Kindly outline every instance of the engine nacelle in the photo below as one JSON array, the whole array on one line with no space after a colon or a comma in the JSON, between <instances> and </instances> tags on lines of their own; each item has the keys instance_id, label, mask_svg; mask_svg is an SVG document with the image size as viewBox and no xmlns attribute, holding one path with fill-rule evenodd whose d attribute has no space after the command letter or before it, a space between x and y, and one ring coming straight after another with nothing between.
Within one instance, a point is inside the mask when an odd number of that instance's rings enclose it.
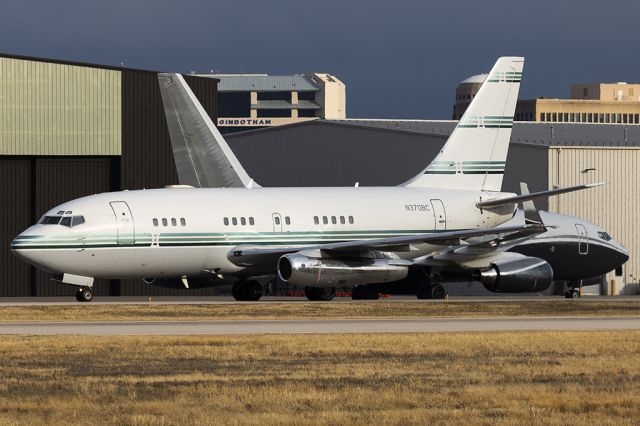
<instances>
[{"instance_id":1,"label":"engine nacelle","mask_svg":"<svg viewBox=\"0 0 640 426\"><path fill-rule=\"evenodd\" d=\"M143 282L147 284L163 288L178 289L187 289L184 284L181 278L144 278ZM187 278L188 285L188 289L197 289L213 287L221 284L220 281L214 278L202 277Z\"/></svg>"},{"instance_id":2,"label":"engine nacelle","mask_svg":"<svg viewBox=\"0 0 640 426\"><path fill-rule=\"evenodd\" d=\"M538 292L546 290L551 285L553 278L553 270L549 263L539 258L522 256L503 260L499 260L491 264L490 268L477 271L476 277L483 285L488 290L494 292L507 292L511 293Z\"/></svg>"},{"instance_id":3,"label":"engine nacelle","mask_svg":"<svg viewBox=\"0 0 640 426\"><path fill-rule=\"evenodd\" d=\"M406 277L408 272L408 266L395 264L392 259L349 259L345 258L341 259L314 258L299 254L286 254L279 259L277 271L279 278L283 281L294 285L316 287L326 287L349 286L388 282L400 280Z\"/></svg>"}]
</instances>

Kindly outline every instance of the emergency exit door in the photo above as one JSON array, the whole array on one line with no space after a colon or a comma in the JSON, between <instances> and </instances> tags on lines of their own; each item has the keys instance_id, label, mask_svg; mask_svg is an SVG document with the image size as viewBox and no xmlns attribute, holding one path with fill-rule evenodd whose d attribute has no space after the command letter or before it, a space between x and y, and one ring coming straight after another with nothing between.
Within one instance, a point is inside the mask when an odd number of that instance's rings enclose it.
<instances>
[{"instance_id":1,"label":"emergency exit door","mask_svg":"<svg viewBox=\"0 0 640 426\"><path fill-rule=\"evenodd\" d=\"M111 202L110 204L115 216L117 227L117 245L132 245L135 241L135 235L134 224L131 212L126 202L118 201L116 202Z\"/></svg>"},{"instance_id":2,"label":"emergency exit door","mask_svg":"<svg viewBox=\"0 0 640 426\"><path fill-rule=\"evenodd\" d=\"M577 230L579 242L578 246L579 254L584 255L588 254L589 245L588 242L588 235L585 226L581 224L575 224Z\"/></svg>"},{"instance_id":3,"label":"emergency exit door","mask_svg":"<svg viewBox=\"0 0 640 426\"><path fill-rule=\"evenodd\" d=\"M443 202L439 199L431 199L430 201L432 206L434 217L434 230L446 230L446 213L445 208Z\"/></svg>"}]
</instances>

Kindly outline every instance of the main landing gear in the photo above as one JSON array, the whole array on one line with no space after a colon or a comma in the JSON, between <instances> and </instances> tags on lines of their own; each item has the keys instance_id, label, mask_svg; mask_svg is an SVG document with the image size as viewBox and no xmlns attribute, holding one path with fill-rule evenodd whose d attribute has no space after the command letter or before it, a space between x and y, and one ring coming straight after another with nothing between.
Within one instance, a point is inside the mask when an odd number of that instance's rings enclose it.
<instances>
[{"instance_id":1,"label":"main landing gear","mask_svg":"<svg viewBox=\"0 0 640 426\"><path fill-rule=\"evenodd\" d=\"M232 288L232 294L235 300L240 301L258 301L262 296L263 292L262 285L258 281L254 280L250 280L248 281L239 281L234 284Z\"/></svg>"},{"instance_id":2,"label":"main landing gear","mask_svg":"<svg viewBox=\"0 0 640 426\"><path fill-rule=\"evenodd\" d=\"M447 297L447 293L444 287L440 284L423 283L418 285L417 292L417 299L444 299Z\"/></svg>"},{"instance_id":3,"label":"main landing gear","mask_svg":"<svg viewBox=\"0 0 640 426\"><path fill-rule=\"evenodd\" d=\"M565 293L565 298L569 299L573 299L576 300L581 298L581 282L571 282L569 283L570 287Z\"/></svg>"},{"instance_id":4,"label":"main landing gear","mask_svg":"<svg viewBox=\"0 0 640 426\"><path fill-rule=\"evenodd\" d=\"M377 285L373 284L367 285L359 285L355 286L352 290L352 300L379 300L379 289Z\"/></svg>"},{"instance_id":5,"label":"main landing gear","mask_svg":"<svg viewBox=\"0 0 640 426\"><path fill-rule=\"evenodd\" d=\"M329 301L334 299L337 290L333 287L328 288L312 287L305 287L305 295L309 301Z\"/></svg>"},{"instance_id":6,"label":"main landing gear","mask_svg":"<svg viewBox=\"0 0 640 426\"><path fill-rule=\"evenodd\" d=\"M80 302L90 302L93 300L94 296L93 291L91 288L87 287L81 287L76 291L75 296L76 300Z\"/></svg>"}]
</instances>

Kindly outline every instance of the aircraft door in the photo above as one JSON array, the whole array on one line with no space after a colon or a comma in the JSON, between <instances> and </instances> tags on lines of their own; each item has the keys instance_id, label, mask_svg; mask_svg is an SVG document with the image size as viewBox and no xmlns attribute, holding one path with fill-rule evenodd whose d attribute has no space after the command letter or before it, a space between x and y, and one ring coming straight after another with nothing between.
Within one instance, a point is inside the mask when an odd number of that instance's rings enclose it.
<instances>
[{"instance_id":1,"label":"aircraft door","mask_svg":"<svg viewBox=\"0 0 640 426\"><path fill-rule=\"evenodd\" d=\"M135 233L134 224L131 212L126 202L118 201L109 203L114 213L117 225L117 241L118 245L132 245L135 241Z\"/></svg>"},{"instance_id":2,"label":"aircraft door","mask_svg":"<svg viewBox=\"0 0 640 426\"><path fill-rule=\"evenodd\" d=\"M585 226L581 224L575 224L576 230L577 228L578 238L579 243L578 246L579 254L584 255L588 254L589 244L588 239L588 235Z\"/></svg>"},{"instance_id":3,"label":"aircraft door","mask_svg":"<svg viewBox=\"0 0 640 426\"><path fill-rule=\"evenodd\" d=\"M282 218L280 214L278 213L273 213L272 216L273 228L273 232L282 232Z\"/></svg>"},{"instance_id":4,"label":"aircraft door","mask_svg":"<svg viewBox=\"0 0 640 426\"><path fill-rule=\"evenodd\" d=\"M434 219L434 230L446 230L446 213L444 205L441 199L431 199L430 201L433 209Z\"/></svg>"}]
</instances>

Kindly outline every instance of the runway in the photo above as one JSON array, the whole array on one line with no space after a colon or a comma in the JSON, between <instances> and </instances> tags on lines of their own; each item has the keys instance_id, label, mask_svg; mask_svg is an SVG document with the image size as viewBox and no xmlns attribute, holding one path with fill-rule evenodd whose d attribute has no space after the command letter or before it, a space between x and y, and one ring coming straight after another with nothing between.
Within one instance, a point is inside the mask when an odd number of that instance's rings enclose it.
<instances>
[{"instance_id":1,"label":"runway","mask_svg":"<svg viewBox=\"0 0 640 426\"><path fill-rule=\"evenodd\" d=\"M192 321L124 321L98 322L28 322L0 323L0 334L7 335L197 335L224 335L334 333L423 333L456 332L521 331L576 331L599 330L627 330L640 329L640 316L636 317L551 317L535 318L531 317L477 318L400 319L354 319L332 320L264 320Z\"/></svg>"}]
</instances>

